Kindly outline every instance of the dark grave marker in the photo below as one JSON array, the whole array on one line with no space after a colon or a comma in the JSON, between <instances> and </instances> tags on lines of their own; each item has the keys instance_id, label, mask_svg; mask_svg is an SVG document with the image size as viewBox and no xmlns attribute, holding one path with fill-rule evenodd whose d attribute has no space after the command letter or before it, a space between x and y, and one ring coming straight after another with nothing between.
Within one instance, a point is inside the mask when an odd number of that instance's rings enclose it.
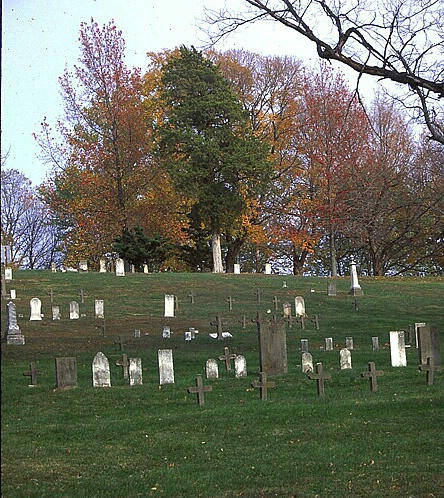
<instances>
[{"instance_id":1,"label":"dark grave marker","mask_svg":"<svg viewBox=\"0 0 444 498\"><path fill-rule=\"evenodd\" d=\"M122 358L116 361L115 364L117 366L121 366L123 371L123 378L126 379L128 378L128 369L129 363L127 354L123 353L125 354L122 354Z\"/></svg>"},{"instance_id":2,"label":"dark grave marker","mask_svg":"<svg viewBox=\"0 0 444 498\"><path fill-rule=\"evenodd\" d=\"M228 302L229 306L229 310L232 310L233 308L234 299L230 296L229 296L226 301Z\"/></svg>"},{"instance_id":3,"label":"dark grave marker","mask_svg":"<svg viewBox=\"0 0 444 498\"><path fill-rule=\"evenodd\" d=\"M226 370L229 371L231 370L231 360L233 360L235 359L237 355L235 354L230 354L229 349L230 348L226 347L224 349L224 354L218 357L218 359L225 362Z\"/></svg>"},{"instance_id":4,"label":"dark grave marker","mask_svg":"<svg viewBox=\"0 0 444 498\"><path fill-rule=\"evenodd\" d=\"M433 385L434 381L434 373L443 369L439 366L435 365L433 357L429 357L426 359L426 363L419 366L418 369L422 371L426 371L426 382L429 386Z\"/></svg>"},{"instance_id":5,"label":"dark grave marker","mask_svg":"<svg viewBox=\"0 0 444 498\"><path fill-rule=\"evenodd\" d=\"M29 376L31 380L30 382L30 386L34 386L37 385L37 376L42 374L42 372L37 370L34 363L31 363L30 366L30 371L24 372L23 373L24 376Z\"/></svg>"},{"instance_id":6,"label":"dark grave marker","mask_svg":"<svg viewBox=\"0 0 444 498\"><path fill-rule=\"evenodd\" d=\"M296 322L300 324L302 330L305 330L305 317L302 315L301 315L297 317Z\"/></svg>"},{"instance_id":7,"label":"dark grave marker","mask_svg":"<svg viewBox=\"0 0 444 498\"><path fill-rule=\"evenodd\" d=\"M187 297L191 298L190 299L191 304L194 304L195 300L194 302L195 295L192 290L191 292L190 290L190 292Z\"/></svg>"},{"instance_id":8,"label":"dark grave marker","mask_svg":"<svg viewBox=\"0 0 444 498\"><path fill-rule=\"evenodd\" d=\"M317 363L316 366L316 372L317 373L308 375L309 380L316 380L317 384L317 391L319 396L325 396L325 390L324 381L329 380L331 380L331 374L324 373L322 363Z\"/></svg>"},{"instance_id":9,"label":"dark grave marker","mask_svg":"<svg viewBox=\"0 0 444 498\"><path fill-rule=\"evenodd\" d=\"M220 314L217 314L216 317L216 321L209 322L211 326L215 326L217 329L217 339L222 340L223 340L223 325L226 325L227 323L226 321L222 320L222 318Z\"/></svg>"},{"instance_id":10,"label":"dark grave marker","mask_svg":"<svg viewBox=\"0 0 444 498\"><path fill-rule=\"evenodd\" d=\"M242 324L242 329L245 329L246 327L246 322L247 320L245 315L242 315L240 320L237 321Z\"/></svg>"},{"instance_id":11,"label":"dark grave marker","mask_svg":"<svg viewBox=\"0 0 444 498\"><path fill-rule=\"evenodd\" d=\"M77 387L77 366L75 357L62 357L55 359L56 377L56 386L58 389L69 388L73 388Z\"/></svg>"},{"instance_id":12,"label":"dark grave marker","mask_svg":"<svg viewBox=\"0 0 444 498\"><path fill-rule=\"evenodd\" d=\"M178 311L179 309L179 300L177 295L174 296L174 301L175 311Z\"/></svg>"},{"instance_id":13,"label":"dark grave marker","mask_svg":"<svg viewBox=\"0 0 444 498\"><path fill-rule=\"evenodd\" d=\"M318 315L314 315L314 316L311 320L311 324L312 322L315 326L316 330L319 330L319 320Z\"/></svg>"},{"instance_id":14,"label":"dark grave marker","mask_svg":"<svg viewBox=\"0 0 444 498\"><path fill-rule=\"evenodd\" d=\"M426 325L418 327L417 331L419 362L422 365L426 363L428 356L433 358L434 365L441 365L440 343L439 334L437 328Z\"/></svg>"},{"instance_id":15,"label":"dark grave marker","mask_svg":"<svg viewBox=\"0 0 444 498\"><path fill-rule=\"evenodd\" d=\"M274 315L272 321L263 321L258 313L256 320L258 332L260 371L264 372L268 375L275 375L288 373L287 356L286 327L284 322L279 322Z\"/></svg>"},{"instance_id":16,"label":"dark grave marker","mask_svg":"<svg viewBox=\"0 0 444 498\"><path fill-rule=\"evenodd\" d=\"M261 302L261 291L258 289L256 289L255 294L256 298L256 302L259 303Z\"/></svg>"},{"instance_id":17,"label":"dark grave marker","mask_svg":"<svg viewBox=\"0 0 444 498\"><path fill-rule=\"evenodd\" d=\"M84 298L87 297L83 290L81 289L78 294L81 300L81 303L84 304Z\"/></svg>"},{"instance_id":18,"label":"dark grave marker","mask_svg":"<svg viewBox=\"0 0 444 498\"><path fill-rule=\"evenodd\" d=\"M49 292L50 297L50 301L52 305L54 301L54 294L55 294L52 288L51 288Z\"/></svg>"},{"instance_id":19,"label":"dark grave marker","mask_svg":"<svg viewBox=\"0 0 444 498\"><path fill-rule=\"evenodd\" d=\"M370 389L373 393L377 391L377 377L380 376L385 375L383 371L376 370L375 363L373 362L369 362L368 365L368 371L361 373L361 376L369 378L370 384Z\"/></svg>"},{"instance_id":20,"label":"dark grave marker","mask_svg":"<svg viewBox=\"0 0 444 498\"><path fill-rule=\"evenodd\" d=\"M266 401L268 397L268 388L272 388L275 387L275 382L271 382L267 380L267 376L266 372L260 372L260 376L259 381L255 381L251 383L251 386L255 388L259 388L260 390L261 401Z\"/></svg>"},{"instance_id":21,"label":"dark grave marker","mask_svg":"<svg viewBox=\"0 0 444 498\"><path fill-rule=\"evenodd\" d=\"M213 387L209 386L204 386L202 381L202 377L203 376L199 375L196 378L196 387L190 387L187 389L189 393L193 394L197 394L197 399L200 406L204 405L204 393L207 392L211 392Z\"/></svg>"},{"instance_id":22,"label":"dark grave marker","mask_svg":"<svg viewBox=\"0 0 444 498\"><path fill-rule=\"evenodd\" d=\"M124 341L121 335L120 337L119 335L119 339L115 341L114 340L114 344L118 344L119 346L121 351L124 351Z\"/></svg>"},{"instance_id":23,"label":"dark grave marker","mask_svg":"<svg viewBox=\"0 0 444 498\"><path fill-rule=\"evenodd\" d=\"M272 301L273 305L274 305L274 309L277 310L278 308L279 298L278 300L277 296L275 296Z\"/></svg>"}]
</instances>

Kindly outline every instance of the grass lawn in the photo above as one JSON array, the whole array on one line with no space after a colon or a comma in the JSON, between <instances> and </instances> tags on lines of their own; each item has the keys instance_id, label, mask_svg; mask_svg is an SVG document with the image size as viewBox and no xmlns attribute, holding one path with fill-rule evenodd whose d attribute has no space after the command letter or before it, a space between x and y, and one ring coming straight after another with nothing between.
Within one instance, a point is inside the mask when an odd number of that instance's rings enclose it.
<instances>
[{"instance_id":1,"label":"grass lawn","mask_svg":"<svg viewBox=\"0 0 444 498\"><path fill-rule=\"evenodd\" d=\"M405 330L418 321L437 326L441 334L441 351L444 356L444 278L360 278L364 296L355 299L349 295L349 278L336 278L337 296L327 297L327 279L275 275L141 274L57 273L46 271L15 271L7 289L16 289L18 323L27 343L23 346L2 345L2 498L85 498L156 497L333 498L342 497L383 498L444 498L444 371L437 372L433 386L427 386L425 373L418 370L418 352L414 346L407 349L407 367L391 367L388 331ZM269 377L276 385L268 390L268 401L261 401L259 391L250 384L259 379L257 324L252 322L257 313L282 318L284 301L294 304L294 297L303 295L308 316L305 331L297 323L287 328L288 374ZM238 379L219 362L219 379L205 379L205 360L223 355L224 346L247 359L248 377ZM307 339L314 363L321 362L332 379L325 382L325 398L317 395L316 382L301 372L301 339ZM55 357L76 356L78 372L78 389L56 390ZM99 350L109 358L112 388L92 388L91 362ZM143 385L130 387L119 366L114 365L124 354L142 359ZM175 384L159 386L158 349L173 349ZM199 374L213 390L205 394L205 405L199 406L196 395L186 392ZM345 337L353 337L352 370L340 370L339 350L345 346ZM378 378L378 392L371 392L368 379L361 377L371 360L385 374ZM217 312L227 323L225 327L234 337L221 341L210 338ZM175 318L164 318L164 294L174 294L178 300ZM30 321L29 300L36 296L42 301L43 321ZM29 387L30 378L23 375L32 362L40 373L35 387ZM94 299L104 299L105 320L94 318ZM74 300L80 303L80 319L69 320L69 303ZM200 330L194 341L184 341L184 332L190 327ZM61 320L52 321L51 305L60 306ZM169 325L173 333L171 339L162 339L162 326ZM2 332L6 330L6 302L2 299ZM334 351L325 351L325 337L333 337ZM380 349L372 351L371 337L379 337ZM319 316L319 331L309 319ZM119 335L124 340L123 352L118 343Z\"/></svg>"}]
</instances>

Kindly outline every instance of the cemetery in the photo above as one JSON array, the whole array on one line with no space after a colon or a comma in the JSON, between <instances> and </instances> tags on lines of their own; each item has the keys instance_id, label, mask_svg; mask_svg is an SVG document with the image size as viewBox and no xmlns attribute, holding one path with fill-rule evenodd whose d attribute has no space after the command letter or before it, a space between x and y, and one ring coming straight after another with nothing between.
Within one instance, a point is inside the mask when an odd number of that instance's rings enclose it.
<instances>
[{"instance_id":1,"label":"cemetery","mask_svg":"<svg viewBox=\"0 0 444 498\"><path fill-rule=\"evenodd\" d=\"M406 497L425 498L444 497L444 278L358 278L354 268L351 277L325 278L272 275L267 267L262 274L125 273L119 266L116 272L14 271L2 286L2 497L143 497L267 498Z\"/></svg>"}]
</instances>

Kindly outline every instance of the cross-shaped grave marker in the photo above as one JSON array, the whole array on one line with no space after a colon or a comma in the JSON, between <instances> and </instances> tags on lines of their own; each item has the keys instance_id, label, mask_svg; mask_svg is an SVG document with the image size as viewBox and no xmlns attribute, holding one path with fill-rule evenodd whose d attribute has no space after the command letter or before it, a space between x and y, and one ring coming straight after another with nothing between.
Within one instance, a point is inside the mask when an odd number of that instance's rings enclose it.
<instances>
[{"instance_id":1,"label":"cross-shaped grave marker","mask_svg":"<svg viewBox=\"0 0 444 498\"><path fill-rule=\"evenodd\" d=\"M293 324L295 320L293 316L290 314L286 317L285 317L284 321L288 323L289 328L292 328Z\"/></svg>"},{"instance_id":2,"label":"cross-shaped grave marker","mask_svg":"<svg viewBox=\"0 0 444 498\"><path fill-rule=\"evenodd\" d=\"M368 365L368 371L366 372L361 373L361 376L369 378L370 384L370 388L372 392L376 392L377 390L377 377L380 376L385 375L383 371L376 370L375 363L373 362L369 362Z\"/></svg>"},{"instance_id":3,"label":"cross-shaped grave marker","mask_svg":"<svg viewBox=\"0 0 444 498\"><path fill-rule=\"evenodd\" d=\"M50 298L51 305L54 301L54 292L52 288L51 288L49 292Z\"/></svg>"},{"instance_id":4,"label":"cross-shaped grave marker","mask_svg":"<svg viewBox=\"0 0 444 498\"><path fill-rule=\"evenodd\" d=\"M231 370L231 360L236 358L238 356L234 353L230 354L229 349L230 348L226 347L224 349L224 354L218 357L219 360L224 361L225 361L226 370L229 371Z\"/></svg>"},{"instance_id":5,"label":"cross-shaped grave marker","mask_svg":"<svg viewBox=\"0 0 444 498\"><path fill-rule=\"evenodd\" d=\"M121 352L122 351L124 351L124 341L121 335L120 335L118 340L114 341L114 344L119 344Z\"/></svg>"},{"instance_id":6,"label":"cross-shaped grave marker","mask_svg":"<svg viewBox=\"0 0 444 498\"><path fill-rule=\"evenodd\" d=\"M278 300L277 296L275 296L272 301L274 305L274 309L277 310L278 308L279 298Z\"/></svg>"},{"instance_id":7,"label":"cross-shaped grave marker","mask_svg":"<svg viewBox=\"0 0 444 498\"><path fill-rule=\"evenodd\" d=\"M232 310L233 308L234 299L230 296L229 296L226 301L227 301L229 305L229 309Z\"/></svg>"},{"instance_id":8,"label":"cross-shaped grave marker","mask_svg":"<svg viewBox=\"0 0 444 498\"><path fill-rule=\"evenodd\" d=\"M125 354L122 354L122 359L116 361L115 364L117 366L121 366L123 370L123 378L126 379L128 378L128 369L129 363L127 354L123 353Z\"/></svg>"},{"instance_id":9,"label":"cross-shaped grave marker","mask_svg":"<svg viewBox=\"0 0 444 498\"><path fill-rule=\"evenodd\" d=\"M198 403L200 406L204 405L204 393L207 392L211 392L212 390L212 386L206 385L208 386L204 386L202 381L202 377L203 376L199 375L196 378L196 387L190 387L187 389L189 393L196 394L197 394Z\"/></svg>"},{"instance_id":10,"label":"cross-shaped grave marker","mask_svg":"<svg viewBox=\"0 0 444 498\"><path fill-rule=\"evenodd\" d=\"M255 292L256 298L257 303L261 302L261 291L258 289L257 288Z\"/></svg>"},{"instance_id":11,"label":"cross-shaped grave marker","mask_svg":"<svg viewBox=\"0 0 444 498\"><path fill-rule=\"evenodd\" d=\"M217 338L221 340L223 340L223 325L227 325L227 322L223 320L220 314L217 314L216 317L216 321L214 322L215 321L210 322L211 327L212 326L216 326L217 328Z\"/></svg>"},{"instance_id":12,"label":"cross-shaped grave marker","mask_svg":"<svg viewBox=\"0 0 444 498\"><path fill-rule=\"evenodd\" d=\"M24 377L25 376L29 376L31 378L30 385L35 386L37 383L37 376L42 374L42 372L37 370L34 363L31 363L30 366L30 371L26 372L23 372Z\"/></svg>"},{"instance_id":13,"label":"cross-shaped grave marker","mask_svg":"<svg viewBox=\"0 0 444 498\"><path fill-rule=\"evenodd\" d=\"M324 373L322 363L317 363L316 366L316 372L317 373L308 375L309 380L316 380L317 382L317 391L319 396L324 396L325 394L324 383L325 380L331 380L331 374Z\"/></svg>"},{"instance_id":14,"label":"cross-shaped grave marker","mask_svg":"<svg viewBox=\"0 0 444 498\"><path fill-rule=\"evenodd\" d=\"M178 311L179 309L179 300L177 295L174 296L174 301L175 311Z\"/></svg>"},{"instance_id":15,"label":"cross-shaped grave marker","mask_svg":"<svg viewBox=\"0 0 444 498\"><path fill-rule=\"evenodd\" d=\"M311 324L312 322L315 326L316 330L319 330L319 320L318 315L314 315L314 316L311 320Z\"/></svg>"},{"instance_id":16,"label":"cross-shaped grave marker","mask_svg":"<svg viewBox=\"0 0 444 498\"><path fill-rule=\"evenodd\" d=\"M84 299L86 296L86 295L82 289L78 292L80 293L78 294L81 300L81 303L84 304Z\"/></svg>"},{"instance_id":17,"label":"cross-shaped grave marker","mask_svg":"<svg viewBox=\"0 0 444 498\"><path fill-rule=\"evenodd\" d=\"M237 321L242 324L242 329L245 329L246 327L246 322L247 320L245 315L242 315L240 320Z\"/></svg>"},{"instance_id":18,"label":"cross-shaped grave marker","mask_svg":"<svg viewBox=\"0 0 444 498\"><path fill-rule=\"evenodd\" d=\"M264 372L260 372L260 374L259 381L255 381L251 383L251 386L255 388L259 388L260 390L261 401L266 401L268 396L268 390L269 386L271 388L275 387L275 382L273 382L267 381L267 374Z\"/></svg>"},{"instance_id":19,"label":"cross-shaped grave marker","mask_svg":"<svg viewBox=\"0 0 444 498\"><path fill-rule=\"evenodd\" d=\"M427 363L419 366L418 369L422 371L426 371L426 382L429 386L433 385L434 381L434 374L436 371L440 371L443 369L439 366L435 366L433 357L427 357Z\"/></svg>"},{"instance_id":20,"label":"cross-shaped grave marker","mask_svg":"<svg viewBox=\"0 0 444 498\"><path fill-rule=\"evenodd\" d=\"M194 295L193 291L190 291L190 292L187 297L189 297L191 301L191 304L194 304L195 293Z\"/></svg>"},{"instance_id":21,"label":"cross-shaped grave marker","mask_svg":"<svg viewBox=\"0 0 444 498\"><path fill-rule=\"evenodd\" d=\"M305 330L305 318L303 315L299 315L296 320L300 325L302 330Z\"/></svg>"}]
</instances>

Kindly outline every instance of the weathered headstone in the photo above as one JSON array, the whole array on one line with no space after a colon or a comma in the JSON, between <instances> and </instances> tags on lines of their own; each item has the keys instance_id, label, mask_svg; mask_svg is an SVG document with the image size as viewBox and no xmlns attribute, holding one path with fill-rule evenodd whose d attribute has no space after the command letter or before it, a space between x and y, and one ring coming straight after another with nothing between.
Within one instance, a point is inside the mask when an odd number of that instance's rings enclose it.
<instances>
[{"instance_id":1,"label":"weathered headstone","mask_svg":"<svg viewBox=\"0 0 444 498\"><path fill-rule=\"evenodd\" d=\"M331 297L334 296L338 295L337 294L336 282L332 281L328 281L327 284L327 295Z\"/></svg>"},{"instance_id":2,"label":"weathered headstone","mask_svg":"<svg viewBox=\"0 0 444 498\"><path fill-rule=\"evenodd\" d=\"M30 321L41 321L42 319L41 307L42 305L41 300L38 298L32 298L30 301L31 314L30 315Z\"/></svg>"},{"instance_id":3,"label":"weathered headstone","mask_svg":"<svg viewBox=\"0 0 444 498\"><path fill-rule=\"evenodd\" d=\"M93 382L93 387L111 387L110 371L108 358L101 352L98 352L95 356L93 360L92 366Z\"/></svg>"},{"instance_id":4,"label":"weathered headstone","mask_svg":"<svg viewBox=\"0 0 444 498\"><path fill-rule=\"evenodd\" d=\"M251 386L255 388L259 388L260 390L260 396L262 401L266 401L268 398L268 388L272 388L275 387L275 382L271 382L267 380L267 373L265 372L260 372L260 376L259 381L255 381L251 383Z\"/></svg>"},{"instance_id":5,"label":"weathered headstone","mask_svg":"<svg viewBox=\"0 0 444 498\"><path fill-rule=\"evenodd\" d=\"M16 291L15 289L11 289L10 292L10 296L11 300L15 300L16 298Z\"/></svg>"},{"instance_id":6,"label":"weathered headstone","mask_svg":"<svg viewBox=\"0 0 444 498\"><path fill-rule=\"evenodd\" d=\"M340 350L340 366L341 370L348 369L352 369L351 358L351 353L349 349L345 348L344 348Z\"/></svg>"},{"instance_id":7,"label":"weathered headstone","mask_svg":"<svg viewBox=\"0 0 444 498\"><path fill-rule=\"evenodd\" d=\"M433 358L433 363L437 366L441 365L440 340L438 330L436 327L426 325L424 326L418 327L418 346L419 362L421 365L426 363L428 357Z\"/></svg>"},{"instance_id":8,"label":"weathered headstone","mask_svg":"<svg viewBox=\"0 0 444 498\"><path fill-rule=\"evenodd\" d=\"M266 262L265 267L264 273L268 275L271 274L271 264Z\"/></svg>"},{"instance_id":9,"label":"weathered headstone","mask_svg":"<svg viewBox=\"0 0 444 498\"><path fill-rule=\"evenodd\" d=\"M31 363L30 366L30 370L26 372L23 372L24 377L25 376L29 376L30 378L30 386L36 386L37 384L37 376L42 374L42 372L37 370L34 363Z\"/></svg>"},{"instance_id":10,"label":"weathered headstone","mask_svg":"<svg viewBox=\"0 0 444 498\"><path fill-rule=\"evenodd\" d=\"M12 301L6 304L7 312L7 326L5 335L4 340L8 345L25 345L25 339L21 332L17 322L16 305Z\"/></svg>"},{"instance_id":11,"label":"weathered headstone","mask_svg":"<svg viewBox=\"0 0 444 498\"><path fill-rule=\"evenodd\" d=\"M232 369L231 366L231 360L233 360L235 359L237 355L235 354L231 354L228 347L225 347L224 350L224 354L218 357L218 358L220 361L224 361L225 363L226 370L229 371Z\"/></svg>"},{"instance_id":12,"label":"weathered headstone","mask_svg":"<svg viewBox=\"0 0 444 498\"><path fill-rule=\"evenodd\" d=\"M125 276L125 267L124 260L120 258L118 258L115 263L116 267L116 276Z\"/></svg>"},{"instance_id":13,"label":"weathered headstone","mask_svg":"<svg viewBox=\"0 0 444 498\"><path fill-rule=\"evenodd\" d=\"M295 299L295 312L297 317L305 316L306 315L305 306L305 302L303 297L301 296L296 296Z\"/></svg>"},{"instance_id":14,"label":"weathered headstone","mask_svg":"<svg viewBox=\"0 0 444 498\"><path fill-rule=\"evenodd\" d=\"M345 342L345 347L350 350L353 350L353 338L351 337L346 337Z\"/></svg>"},{"instance_id":15,"label":"weathered headstone","mask_svg":"<svg viewBox=\"0 0 444 498\"><path fill-rule=\"evenodd\" d=\"M420 365L419 365L418 369L422 371L426 371L426 381L427 385L433 385L434 381L434 375L436 371L441 371L442 369L439 365L435 365L433 357L428 357L425 363Z\"/></svg>"},{"instance_id":16,"label":"weathered headstone","mask_svg":"<svg viewBox=\"0 0 444 498\"><path fill-rule=\"evenodd\" d=\"M172 333L169 326L163 326L162 337L165 338L170 339Z\"/></svg>"},{"instance_id":17,"label":"weathered headstone","mask_svg":"<svg viewBox=\"0 0 444 498\"><path fill-rule=\"evenodd\" d=\"M414 324L415 340L415 345L417 349L418 347L418 331L420 327L422 327L426 326L426 323L420 322L422 323L416 323Z\"/></svg>"},{"instance_id":18,"label":"weathered headstone","mask_svg":"<svg viewBox=\"0 0 444 498\"><path fill-rule=\"evenodd\" d=\"M207 360L206 365L206 378L209 379L218 379L219 377L219 372L218 365L216 360L212 358L211 358Z\"/></svg>"},{"instance_id":19,"label":"weathered headstone","mask_svg":"<svg viewBox=\"0 0 444 498\"><path fill-rule=\"evenodd\" d=\"M301 351L303 352L307 352L309 351L308 346L308 339L301 339Z\"/></svg>"},{"instance_id":20,"label":"weathered headstone","mask_svg":"<svg viewBox=\"0 0 444 498\"><path fill-rule=\"evenodd\" d=\"M379 348L379 337L374 336L373 338L372 336L372 349L374 350L378 350Z\"/></svg>"},{"instance_id":21,"label":"weathered headstone","mask_svg":"<svg viewBox=\"0 0 444 498\"><path fill-rule=\"evenodd\" d=\"M57 273L57 270L55 262L52 262L51 265L51 272L53 273Z\"/></svg>"},{"instance_id":22,"label":"weathered headstone","mask_svg":"<svg viewBox=\"0 0 444 498\"><path fill-rule=\"evenodd\" d=\"M59 306L54 306L56 305L52 306L52 317L53 321L55 320L59 320L61 319L60 308Z\"/></svg>"},{"instance_id":23,"label":"weathered headstone","mask_svg":"<svg viewBox=\"0 0 444 498\"><path fill-rule=\"evenodd\" d=\"M96 299L95 302L95 318L104 318L104 300L98 299Z\"/></svg>"},{"instance_id":24,"label":"weathered headstone","mask_svg":"<svg viewBox=\"0 0 444 498\"><path fill-rule=\"evenodd\" d=\"M247 369L246 358L242 355L237 355L234 360L235 372L235 377L238 378L242 378L247 376Z\"/></svg>"},{"instance_id":25,"label":"weathered headstone","mask_svg":"<svg viewBox=\"0 0 444 498\"><path fill-rule=\"evenodd\" d=\"M350 294L354 296L362 296L363 292L361 287L358 281L357 271L356 268L356 264L353 260L350 265L351 283L349 294Z\"/></svg>"},{"instance_id":26,"label":"weathered headstone","mask_svg":"<svg viewBox=\"0 0 444 498\"><path fill-rule=\"evenodd\" d=\"M174 384L175 380L174 377L173 354L171 349L158 350L159 381L159 385L170 384Z\"/></svg>"},{"instance_id":27,"label":"weathered headstone","mask_svg":"<svg viewBox=\"0 0 444 498\"><path fill-rule=\"evenodd\" d=\"M275 317L270 321L263 321L258 313L256 320L258 332L259 349L260 371L270 375L276 375L288 373L287 356L286 328L284 323L279 322Z\"/></svg>"},{"instance_id":28,"label":"weathered headstone","mask_svg":"<svg viewBox=\"0 0 444 498\"><path fill-rule=\"evenodd\" d=\"M313 360L312 355L308 352L302 352L301 362L302 372L305 373L309 373L313 372Z\"/></svg>"},{"instance_id":29,"label":"weathered headstone","mask_svg":"<svg viewBox=\"0 0 444 498\"><path fill-rule=\"evenodd\" d=\"M370 388L372 392L376 392L377 390L377 377L380 376L385 375L383 371L376 370L375 363L373 362L369 362L368 365L368 371L366 372L361 373L361 376L369 378L370 386Z\"/></svg>"},{"instance_id":30,"label":"weathered headstone","mask_svg":"<svg viewBox=\"0 0 444 498\"><path fill-rule=\"evenodd\" d=\"M126 353L122 354L122 358L116 361L115 364L117 366L121 366L122 368L123 378L126 379L128 378L128 365L129 367L128 357Z\"/></svg>"},{"instance_id":31,"label":"weathered headstone","mask_svg":"<svg viewBox=\"0 0 444 498\"><path fill-rule=\"evenodd\" d=\"M175 296L166 294L164 297L164 317L174 317L175 315Z\"/></svg>"},{"instance_id":32,"label":"weathered headstone","mask_svg":"<svg viewBox=\"0 0 444 498\"><path fill-rule=\"evenodd\" d=\"M404 331L390 331L390 343L391 363L393 367L400 367L407 366L405 347Z\"/></svg>"},{"instance_id":33,"label":"weathered headstone","mask_svg":"<svg viewBox=\"0 0 444 498\"><path fill-rule=\"evenodd\" d=\"M283 314L285 318L291 316L292 310L291 303L290 303L287 301L283 303Z\"/></svg>"},{"instance_id":34,"label":"weathered headstone","mask_svg":"<svg viewBox=\"0 0 444 498\"><path fill-rule=\"evenodd\" d=\"M106 273L106 259L102 258L101 258L99 262L99 273Z\"/></svg>"},{"instance_id":35,"label":"weathered headstone","mask_svg":"<svg viewBox=\"0 0 444 498\"><path fill-rule=\"evenodd\" d=\"M143 267L143 272L144 274L148 274L149 273L149 269L147 264L144 264Z\"/></svg>"},{"instance_id":36,"label":"weathered headstone","mask_svg":"<svg viewBox=\"0 0 444 498\"><path fill-rule=\"evenodd\" d=\"M239 274L241 273L240 268L240 264L234 264L234 274Z\"/></svg>"},{"instance_id":37,"label":"weathered headstone","mask_svg":"<svg viewBox=\"0 0 444 498\"><path fill-rule=\"evenodd\" d=\"M327 338L325 338L325 350L328 351L333 351L333 338L329 337Z\"/></svg>"},{"instance_id":38,"label":"weathered headstone","mask_svg":"<svg viewBox=\"0 0 444 498\"><path fill-rule=\"evenodd\" d=\"M87 272L88 270L88 264L87 260L80 260L79 265L79 270L82 272Z\"/></svg>"},{"instance_id":39,"label":"weathered headstone","mask_svg":"<svg viewBox=\"0 0 444 498\"><path fill-rule=\"evenodd\" d=\"M71 301L70 304L70 319L79 319L80 314L79 309L79 304L75 301Z\"/></svg>"},{"instance_id":40,"label":"weathered headstone","mask_svg":"<svg viewBox=\"0 0 444 498\"><path fill-rule=\"evenodd\" d=\"M128 366L129 378L130 386L142 385L142 363L141 358L130 358L129 361L129 368Z\"/></svg>"},{"instance_id":41,"label":"weathered headstone","mask_svg":"<svg viewBox=\"0 0 444 498\"><path fill-rule=\"evenodd\" d=\"M211 392L213 387L209 386L204 386L202 381L202 377L203 376L199 375L196 378L196 387L189 387L187 390L188 392L193 394L197 394L198 403L201 407L205 402L204 397L204 393L207 392Z\"/></svg>"},{"instance_id":42,"label":"weathered headstone","mask_svg":"<svg viewBox=\"0 0 444 498\"><path fill-rule=\"evenodd\" d=\"M75 388L78 386L77 381L77 365L75 357L61 357L55 359L56 379L56 387L59 389L71 388Z\"/></svg>"},{"instance_id":43,"label":"weathered headstone","mask_svg":"<svg viewBox=\"0 0 444 498\"><path fill-rule=\"evenodd\" d=\"M4 269L5 280L8 282L13 280L13 272L12 268L8 268L8 267Z\"/></svg>"},{"instance_id":44,"label":"weathered headstone","mask_svg":"<svg viewBox=\"0 0 444 498\"><path fill-rule=\"evenodd\" d=\"M324 396L325 394L325 387L324 382L327 380L331 380L331 374L324 373L322 363L317 363L316 366L316 373L312 373L307 377L311 380L316 380L317 384L317 391L319 396Z\"/></svg>"},{"instance_id":45,"label":"weathered headstone","mask_svg":"<svg viewBox=\"0 0 444 498\"><path fill-rule=\"evenodd\" d=\"M140 329L135 329L134 332L134 336L135 338L139 338L141 337L141 333Z\"/></svg>"},{"instance_id":46,"label":"weathered headstone","mask_svg":"<svg viewBox=\"0 0 444 498\"><path fill-rule=\"evenodd\" d=\"M7 292L5 275L1 275L1 295L2 299L10 299L10 294Z\"/></svg>"}]
</instances>

